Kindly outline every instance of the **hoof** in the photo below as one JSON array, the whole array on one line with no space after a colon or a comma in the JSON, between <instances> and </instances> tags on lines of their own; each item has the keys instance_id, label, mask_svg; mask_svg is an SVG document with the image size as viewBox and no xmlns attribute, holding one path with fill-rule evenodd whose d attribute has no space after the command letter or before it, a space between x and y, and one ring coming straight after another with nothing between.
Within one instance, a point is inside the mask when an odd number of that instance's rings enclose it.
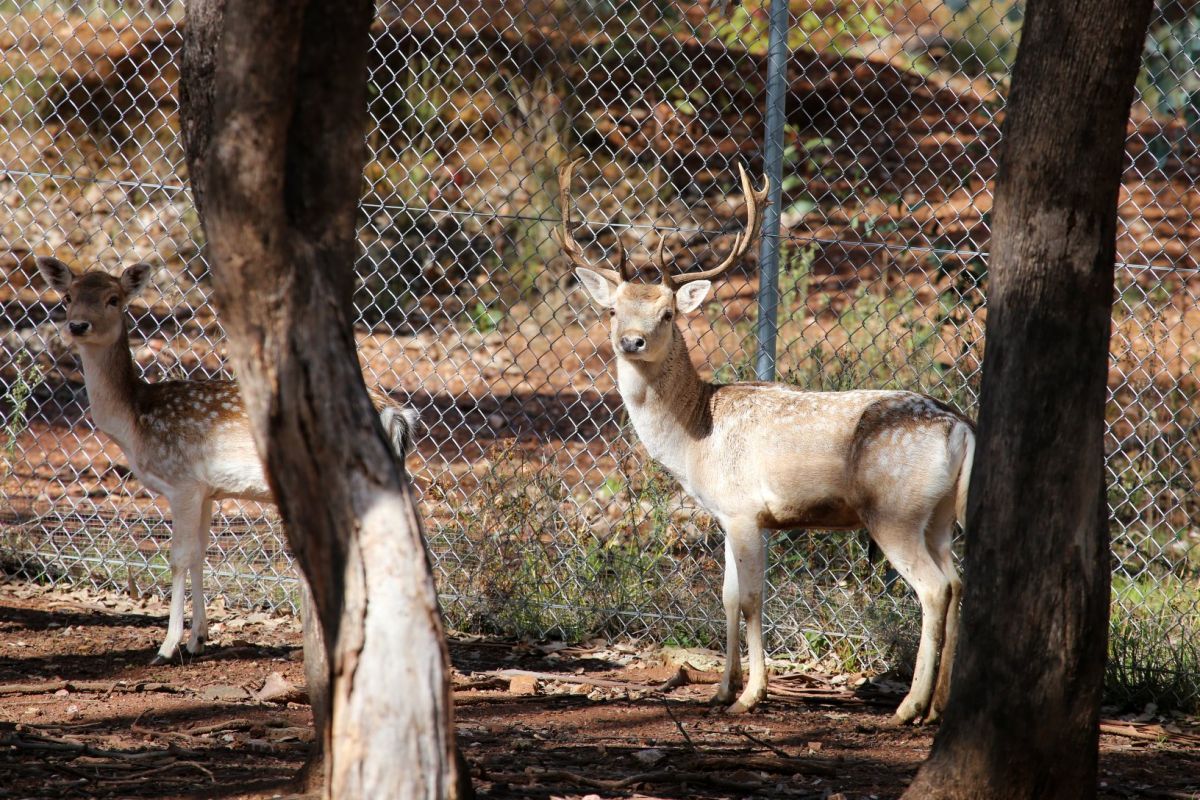
<instances>
[{"instance_id":1,"label":"hoof","mask_svg":"<svg viewBox=\"0 0 1200 800\"><path fill-rule=\"evenodd\" d=\"M149 663L150 666L160 666L172 664L175 660L173 655L169 656L159 652L152 659Z\"/></svg>"},{"instance_id":2,"label":"hoof","mask_svg":"<svg viewBox=\"0 0 1200 800\"><path fill-rule=\"evenodd\" d=\"M725 710L725 713L735 715L747 713L755 709L766 697L765 690L761 692L753 695L745 693L734 703Z\"/></svg>"},{"instance_id":3,"label":"hoof","mask_svg":"<svg viewBox=\"0 0 1200 800\"><path fill-rule=\"evenodd\" d=\"M187 652L192 655L199 655L205 652L206 639L202 637L194 641L189 641L186 647Z\"/></svg>"},{"instance_id":4,"label":"hoof","mask_svg":"<svg viewBox=\"0 0 1200 800\"><path fill-rule=\"evenodd\" d=\"M708 704L712 706L726 706L733 702L735 696L733 691L718 690L716 694L709 699Z\"/></svg>"},{"instance_id":5,"label":"hoof","mask_svg":"<svg viewBox=\"0 0 1200 800\"><path fill-rule=\"evenodd\" d=\"M915 704L902 703L891 719L891 725L895 727L900 727L912 724L917 725L924 713L923 709L918 708Z\"/></svg>"}]
</instances>

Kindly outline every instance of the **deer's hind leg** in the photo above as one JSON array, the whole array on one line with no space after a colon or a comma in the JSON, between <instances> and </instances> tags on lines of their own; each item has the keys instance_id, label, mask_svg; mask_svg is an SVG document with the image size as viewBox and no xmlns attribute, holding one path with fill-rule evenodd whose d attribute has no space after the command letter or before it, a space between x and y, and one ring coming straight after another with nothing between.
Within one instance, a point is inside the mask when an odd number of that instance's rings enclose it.
<instances>
[{"instance_id":1,"label":"deer's hind leg","mask_svg":"<svg viewBox=\"0 0 1200 800\"><path fill-rule=\"evenodd\" d=\"M945 618L945 629L932 705L926 717L927 722L937 721L948 703L953 664L956 647L962 589L962 582L954 562L952 549L955 520L955 507L953 498L948 498L935 512L926 533L926 545L949 583L951 594Z\"/></svg>"},{"instance_id":2,"label":"deer's hind leg","mask_svg":"<svg viewBox=\"0 0 1200 800\"><path fill-rule=\"evenodd\" d=\"M891 563L917 594L922 608L921 635L911 688L896 712L894 722L904 724L925 716L930 709L934 692L938 661L946 635L946 621L952 594L951 583L926 545L925 534L929 518L875 521L871 527L872 534Z\"/></svg>"},{"instance_id":3,"label":"deer's hind leg","mask_svg":"<svg viewBox=\"0 0 1200 800\"><path fill-rule=\"evenodd\" d=\"M208 637L208 629L203 581L207 549L210 536L213 506L212 497L206 497L202 502L194 534L196 542L190 553L191 558L188 568L190 574L192 607L192 622L190 635L186 647L188 652L194 655L202 653Z\"/></svg>"}]
</instances>

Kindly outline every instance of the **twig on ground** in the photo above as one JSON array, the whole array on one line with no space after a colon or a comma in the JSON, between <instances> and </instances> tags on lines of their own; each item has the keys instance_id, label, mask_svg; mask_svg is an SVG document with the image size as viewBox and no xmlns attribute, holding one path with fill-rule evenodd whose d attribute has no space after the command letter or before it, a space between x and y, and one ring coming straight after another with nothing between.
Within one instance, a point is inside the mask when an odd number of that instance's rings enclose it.
<instances>
[{"instance_id":1,"label":"twig on ground","mask_svg":"<svg viewBox=\"0 0 1200 800\"><path fill-rule=\"evenodd\" d=\"M24 683L0 684L0 695L20 695L53 693L64 689L70 692L111 694L115 692L129 693L150 692L184 693L188 690L173 684L157 682L140 682L129 684L120 682L59 680L36 683Z\"/></svg>"},{"instance_id":2,"label":"twig on ground","mask_svg":"<svg viewBox=\"0 0 1200 800\"><path fill-rule=\"evenodd\" d=\"M19 749L81 755L139 763L146 763L165 758L173 758L179 755L202 756L201 752L185 750L172 746L165 750L149 750L138 752L129 752L99 748L83 743L61 738L33 734L19 735L0 736L0 748L5 746Z\"/></svg>"},{"instance_id":3,"label":"twig on ground","mask_svg":"<svg viewBox=\"0 0 1200 800\"><path fill-rule=\"evenodd\" d=\"M206 725L191 727L181 732L190 736L202 736L220 731L246 730L251 728L254 724L251 720L242 718L237 718L229 720L222 721Z\"/></svg>"},{"instance_id":4,"label":"twig on ground","mask_svg":"<svg viewBox=\"0 0 1200 800\"><path fill-rule=\"evenodd\" d=\"M744 769L781 774L803 774L824 777L837 777L838 769L826 762L818 762L792 757L775 758L766 756L718 756L704 755L694 758L686 759L681 762L682 766L693 768L732 770ZM844 766L844 762L839 762L839 766Z\"/></svg>"},{"instance_id":5,"label":"twig on ground","mask_svg":"<svg viewBox=\"0 0 1200 800\"><path fill-rule=\"evenodd\" d=\"M732 727L732 731L742 736L753 743L769 750L776 755L782 758L791 760L793 758L790 754L778 747L770 743L757 738L741 727Z\"/></svg>"},{"instance_id":6,"label":"twig on ground","mask_svg":"<svg viewBox=\"0 0 1200 800\"><path fill-rule=\"evenodd\" d=\"M665 697L661 697L662 702L667 713L683 737L690 749L695 753L699 752L691 738L679 720L674 714L671 708L669 699Z\"/></svg>"},{"instance_id":7,"label":"twig on ground","mask_svg":"<svg viewBox=\"0 0 1200 800\"><path fill-rule=\"evenodd\" d=\"M514 669L505 669L486 672L481 674L505 678L525 676L544 681L590 685L602 688L610 688L651 693L659 693L658 685L632 682L625 682L589 677L585 675L569 675L558 673L542 672Z\"/></svg>"},{"instance_id":8,"label":"twig on ground","mask_svg":"<svg viewBox=\"0 0 1200 800\"><path fill-rule=\"evenodd\" d=\"M583 786L610 791L626 789L639 784L700 784L742 793L754 792L762 788L762 783L734 781L702 772L664 770L635 774L622 779L606 779L594 778L567 771L558 770L534 773L489 773L489 779L495 782L501 781L516 784L543 783L550 781L565 781Z\"/></svg>"},{"instance_id":9,"label":"twig on ground","mask_svg":"<svg viewBox=\"0 0 1200 800\"><path fill-rule=\"evenodd\" d=\"M1113 720L1101 720L1099 727L1101 733L1129 738L1161 742L1169 742L1183 745L1194 746L1200 745L1200 735L1190 733L1170 731L1159 724L1143 724Z\"/></svg>"}]
</instances>

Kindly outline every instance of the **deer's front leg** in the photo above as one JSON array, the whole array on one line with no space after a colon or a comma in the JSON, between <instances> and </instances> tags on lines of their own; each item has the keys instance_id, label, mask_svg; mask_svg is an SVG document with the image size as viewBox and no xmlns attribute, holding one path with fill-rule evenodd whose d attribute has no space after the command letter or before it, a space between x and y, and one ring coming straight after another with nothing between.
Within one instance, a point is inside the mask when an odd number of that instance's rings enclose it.
<instances>
[{"instance_id":1,"label":"deer's front leg","mask_svg":"<svg viewBox=\"0 0 1200 800\"><path fill-rule=\"evenodd\" d=\"M765 581L766 545L764 534L757 526L756 519L729 526L727 542L737 578L739 608L746 621L749 676L745 688L735 703L727 709L729 713L743 713L754 708L767 695L767 682L763 636L762 606Z\"/></svg>"},{"instance_id":2,"label":"deer's front leg","mask_svg":"<svg viewBox=\"0 0 1200 800\"><path fill-rule=\"evenodd\" d=\"M159 665L171 662L177 653L183 634L184 610L187 593L186 584L189 569L194 562L194 551L198 544L196 532L204 504L204 493L181 489L168 497L172 515L171 543L169 556L172 576L168 629L166 637L151 665Z\"/></svg>"},{"instance_id":3,"label":"deer's front leg","mask_svg":"<svg viewBox=\"0 0 1200 800\"><path fill-rule=\"evenodd\" d=\"M713 699L714 704L728 705L734 701L736 691L740 689L742 683L739 634L740 620L740 595L737 569L730 539L727 534L725 542L725 556L723 598L727 632L725 665L719 689Z\"/></svg>"}]
</instances>

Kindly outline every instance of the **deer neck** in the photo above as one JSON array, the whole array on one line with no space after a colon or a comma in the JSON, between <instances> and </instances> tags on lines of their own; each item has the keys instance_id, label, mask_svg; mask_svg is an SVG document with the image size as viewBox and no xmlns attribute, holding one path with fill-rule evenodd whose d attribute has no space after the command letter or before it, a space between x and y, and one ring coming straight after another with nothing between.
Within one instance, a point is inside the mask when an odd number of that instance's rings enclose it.
<instances>
[{"instance_id":1,"label":"deer neck","mask_svg":"<svg viewBox=\"0 0 1200 800\"><path fill-rule=\"evenodd\" d=\"M675 326L667 356L656 364L618 358L618 386L634 428L652 457L678 477L683 476L689 450L711 430L711 411L708 403L712 390L712 385L702 380L692 363L681 331Z\"/></svg>"},{"instance_id":2,"label":"deer neck","mask_svg":"<svg viewBox=\"0 0 1200 800\"><path fill-rule=\"evenodd\" d=\"M132 444L136 424L138 388L143 384L137 374L129 344L128 335L123 326L117 341L110 346L80 344L79 349L91 413L95 426L115 439L125 448Z\"/></svg>"}]
</instances>

